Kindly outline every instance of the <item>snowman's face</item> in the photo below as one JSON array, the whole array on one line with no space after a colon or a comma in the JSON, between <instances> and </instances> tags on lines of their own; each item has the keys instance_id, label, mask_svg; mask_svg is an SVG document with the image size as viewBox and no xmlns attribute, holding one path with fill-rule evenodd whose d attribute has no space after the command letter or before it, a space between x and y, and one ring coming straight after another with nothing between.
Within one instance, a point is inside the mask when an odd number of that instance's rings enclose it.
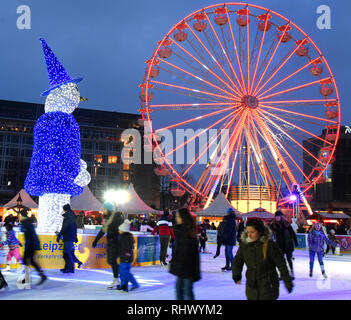
<instances>
[{"instance_id":1,"label":"snowman's face","mask_svg":"<svg viewBox=\"0 0 351 320\"><path fill-rule=\"evenodd\" d=\"M71 114L78 107L80 100L80 93L76 84L72 82L70 82L59 87L51 91L49 95L47 96L45 104L45 112L52 112L59 111Z\"/></svg>"}]
</instances>

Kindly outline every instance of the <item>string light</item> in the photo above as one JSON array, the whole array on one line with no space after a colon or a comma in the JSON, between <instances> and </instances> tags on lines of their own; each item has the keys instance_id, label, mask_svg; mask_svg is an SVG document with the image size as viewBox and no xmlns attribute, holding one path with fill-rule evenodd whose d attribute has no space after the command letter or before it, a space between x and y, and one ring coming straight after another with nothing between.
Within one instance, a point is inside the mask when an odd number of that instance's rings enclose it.
<instances>
[{"instance_id":1,"label":"string light","mask_svg":"<svg viewBox=\"0 0 351 320\"><path fill-rule=\"evenodd\" d=\"M91 179L86 162L80 159L81 153L79 125L71 113L79 106L80 93L76 84L83 78L72 79L43 39L41 39L48 70L51 88L42 94L47 96L45 104L45 113L38 120L34 128L34 141L32 158L25 182L25 189L30 195L39 196L38 229L39 232L51 233L57 231L61 228L62 221L63 205L70 203L70 197L80 195Z\"/></svg>"}]
</instances>

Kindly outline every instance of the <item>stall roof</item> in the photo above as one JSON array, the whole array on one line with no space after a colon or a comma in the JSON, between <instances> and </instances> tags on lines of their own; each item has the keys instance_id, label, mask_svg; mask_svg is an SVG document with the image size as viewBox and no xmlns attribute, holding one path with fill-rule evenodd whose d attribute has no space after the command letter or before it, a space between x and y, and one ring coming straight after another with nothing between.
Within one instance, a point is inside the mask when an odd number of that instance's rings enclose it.
<instances>
[{"instance_id":1,"label":"stall roof","mask_svg":"<svg viewBox=\"0 0 351 320\"><path fill-rule=\"evenodd\" d=\"M245 218L249 218L266 219L272 219L276 216L274 214L269 212L262 208L258 208L252 211L241 215L241 217Z\"/></svg>"},{"instance_id":2,"label":"stall roof","mask_svg":"<svg viewBox=\"0 0 351 320\"><path fill-rule=\"evenodd\" d=\"M321 212L317 212L311 216L310 216L306 219L315 219L319 217L317 216L320 216L326 219L350 219L350 216L347 215L342 213L333 213Z\"/></svg>"},{"instance_id":3,"label":"stall roof","mask_svg":"<svg viewBox=\"0 0 351 320\"><path fill-rule=\"evenodd\" d=\"M233 207L222 192L219 192L215 199L209 206L209 207L204 210L197 212L195 212L196 216L220 217L221 217L225 216L228 208L232 208L234 211L236 215L241 215L241 214L238 210Z\"/></svg>"},{"instance_id":4,"label":"stall roof","mask_svg":"<svg viewBox=\"0 0 351 320\"><path fill-rule=\"evenodd\" d=\"M21 189L9 202L2 206L2 207L7 208L9 208L17 206L17 200L20 195L22 201L22 205L28 208L33 209L34 209L38 208L38 205L30 196L24 189Z\"/></svg>"},{"instance_id":5,"label":"stall roof","mask_svg":"<svg viewBox=\"0 0 351 320\"><path fill-rule=\"evenodd\" d=\"M88 186L85 186L83 193L77 196L71 198L71 206L72 210L91 211L102 211L103 207L101 203L97 200L91 191Z\"/></svg>"},{"instance_id":6,"label":"stall roof","mask_svg":"<svg viewBox=\"0 0 351 320\"><path fill-rule=\"evenodd\" d=\"M129 197L128 201L122 204L117 205L117 210L127 213L143 214L147 213L162 214L162 212L158 210L153 209L146 204L138 195L135 190L132 184L130 184L127 190Z\"/></svg>"}]
</instances>

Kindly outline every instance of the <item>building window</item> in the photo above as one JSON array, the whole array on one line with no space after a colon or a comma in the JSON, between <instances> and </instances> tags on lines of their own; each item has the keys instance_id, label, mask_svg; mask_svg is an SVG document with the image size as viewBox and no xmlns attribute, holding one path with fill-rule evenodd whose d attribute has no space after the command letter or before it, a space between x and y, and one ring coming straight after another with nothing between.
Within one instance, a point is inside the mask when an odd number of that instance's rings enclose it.
<instances>
[{"instance_id":1,"label":"building window","mask_svg":"<svg viewBox=\"0 0 351 320\"><path fill-rule=\"evenodd\" d=\"M123 173L123 181L129 181L129 172L125 171Z\"/></svg>"},{"instance_id":2,"label":"building window","mask_svg":"<svg viewBox=\"0 0 351 320\"><path fill-rule=\"evenodd\" d=\"M98 163L102 163L103 161L103 156L101 155L95 155L94 160Z\"/></svg>"},{"instance_id":3,"label":"building window","mask_svg":"<svg viewBox=\"0 0 351 320\"><path fill-rule=\"evenodd\" d=\"M117 164L118 160L118 157L116 156L108 156L108 163L111 164Z\"/></svg>"}]
</instances>

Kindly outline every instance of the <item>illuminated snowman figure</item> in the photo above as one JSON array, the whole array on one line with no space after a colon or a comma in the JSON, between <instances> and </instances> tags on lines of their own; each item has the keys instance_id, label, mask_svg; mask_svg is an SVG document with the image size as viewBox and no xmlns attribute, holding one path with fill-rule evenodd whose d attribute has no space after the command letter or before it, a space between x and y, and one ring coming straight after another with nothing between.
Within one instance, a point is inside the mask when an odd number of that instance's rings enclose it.
<instances>
[{"instance_id":1,"label":"illuminated snowman figure","mask_svg":"<svg viewBox=\"0 0 351 320\"><path fill-rule=\"evenodd\" d=\"M45 104L45 112L38 120L34 129L34 140L32 157L25 183L25 189L31 196L39 196L38 231L44 233L52 233L60 230L63 218L63 205L70 203L71 196L76 196L82 193L85 186L89 184L91 178L89 173L86 169L88 165L80 158L81 154L79 126L72 114L79 104L81 97L76 83L80 82L82 78L72 79L47 44L44 39L41 39L50 81L50 89L44 92L42 96L47 96Z\"/></svg>"}]
</instances>

